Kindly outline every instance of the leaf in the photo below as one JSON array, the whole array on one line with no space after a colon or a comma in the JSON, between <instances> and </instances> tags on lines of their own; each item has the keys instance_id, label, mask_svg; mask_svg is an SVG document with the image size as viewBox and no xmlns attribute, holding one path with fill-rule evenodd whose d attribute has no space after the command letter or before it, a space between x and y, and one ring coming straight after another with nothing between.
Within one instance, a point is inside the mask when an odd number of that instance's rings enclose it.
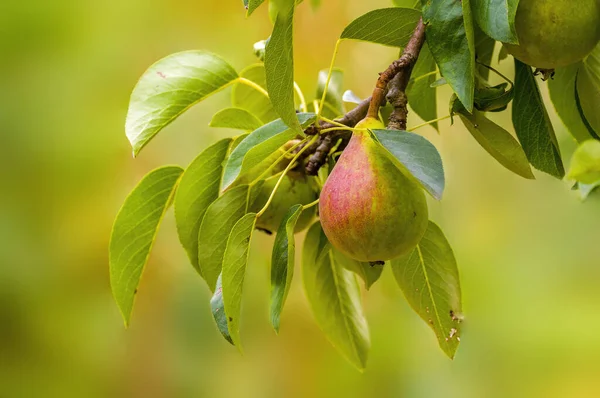
<instances>
[{"instance_id":1,"label":"leaf","mask_svg":"<svg viewBox=\"0 0 600 398\"><path fill-rule=\"evenodd\" d=\"M323 115L328 118L334 118L344 114L345 110L343 104L343 71L337 68L332 70L332 72L324 104ZM325 69L319 72L318 76L316 98L320 100L323 94L329 70Z\"/></svg>"},{"instance_id":2,"label":"leaf","mask_svg":"<svg viewBox=\"0 0 600 398\"><path fill-rule=\"evenodd\" d=\"M588 184L578 183L577 185L579 190L579 194L582 201L585 201L591 193L595 190L600 186L600 179L592 184Z\"/></svg>"},{"instance_id":3,"label":"leaf","mask_svg":"<svg viewBox=\"0 0 600 398\"><path fill-rule=\"evenodd\" d=\"M407 94L409 105L422 120L432 120L437 118L436 101L436 90L429 87L436 79L435 74L424 76L429 73L436 71L436 63L426 43L424 43L412 73L413 78L410 82L407 88ZM437 130L439 128L437 122L430 125Z\"/></svg>"},{"instance_id":4,"label":"leaf","mask_svg":"<svg viewBox=\"0 0 600 398\"><path fill-rule=\"evenodd\" d=\"M432 328L436 335L440 346L446 355L453 358L460 342L460 323L462 319L461 308L461 291L457 264L452 250L443 233L437 225L430 221L424 236L416 248L409 253L390 262L396 280L410 305L425 322Z\"/></svg>"},{"instance_id":5,"label":"leaf","mask_svg":"<svg viewBox=\"0 0 600 398\"><path fill-rule=\"evenodd\" d=\"M474 110L472 115L466 112L459 113L459 115L464 124L472 135L483 148L501 164L509 170L527 179L535 179L526 156L522 148L515 138L508 132L493 122L486 118L482 112Z\"/></svg>"},{"instance_id":6,"label":"leaf","mask_svg":"<svg viewBox=\"0 0 600 398\"><path fill-rule=\"evenodd\" d=\"M334 260L346 269L353 272L362 278L365 284L365 287L368 291L372 285L380 278L384 265L382 264L371 264L367 262L362 262L349 258L337 250L332 249Z\"/></svg>"},{"instance_id":7,"label":"leaf","mask_svg":"<svg viewBox=\"0 0 600 398\"><path fill-rule=\"evenodd\" d=\"M519 0L472 0L472 5L473 15L479 27L489 36L495 40L508 43L518 44L518 40L515 27L515 17Z\"/></svg>"},{"instance_id":8,"label":"leaf","mask_svg":"<svg viewBox=\"0 0 600 398\"><path fill-rule=\"evenodd\" d=\"M180 242L186 251L191 263L198 272L201 272L198 263L198 233L202 219L209 205L218 198L220 190L220 183L223 167L222 165L233 139L228 138L220 141L204 150L190 164L181 177L174 201L175 218Z\"/></svg>"},{"instance_id":9,"label":"leaf","mask_svg":"<svg viewBox=\"0 0 600 398\"><path fill-rule=\"evenodd\" d=\"M492 62L492 58L495 46L496 41L488 36L475 24L474 29L475 48L476 59L479 63L490 66ZM481 77L486 80L489 78L489 74L490 70L478 64L478 72Z\"/></svg>"},{"instance_id":10,"label":"leaf","mask_svg":"<svg viewBox=\"0 0 600 398\"><path fill-rule=\"evenodd\" d=\"M161 221L170 203L174 191L183 169L177 166L164 166L150 172L143 178L126 199L117 216L112 230L109 247L110 280L113 295L122 314L126 327L129 323L134 299L143 270L148 260Z\"/></svg>"},{"instance_id":11,"label":"leaf","mask_svg":"<svg viewBox=\"0 0 600 398\"><path fill-rule=\"evenodd\" d=\"M230 84L238 78L237 72L226 62L216 55L209 52L196 50L176 53L163 58L150 67L142 76L136 85L131 95L126 121L126 134L132 146L134 157L162 129L193 105Z\"/></svg>"},{"instance_id":12,"label":"leaf","mask_svg":"<svg viewBox=\"0 0 600 398\"><path fill-rule=\"evenodd\" d=\"M223 275L219 274L216 285L215 291L210 301L212 314L218 328L222 335L229 343L234 344L229 333L227 325L227 316L224 309L223 299L222 282L222 276Z\"/></svg>"},{"instance_id":13,"label":"leaf","mask_svg":"<svg viewBox=\"0 0 600 398\"><path fill-rule=\"evenodd\" d=\"M198 263L201 275L203 275L211 291L215 290L216 283L218 276L221 272L222 263L226 247L227 237L238 220L246 214L249 193L249 189L248 185L241 185L225 192L225 193L211 204L206 211L201 223L198 235Z\"/></svg>"},{"instance_id":14,"label":"leaf","mask_svg":"<svg viewBox=\"0 0 600 398\"><path fill-rule=\"evenodd\" d=\"M306 295L318 325L335 348L351 363L360 370L365 368L370 346L370 340L367 322L362 310L360 291L355 275L335 262L328 243L323 246L322 242L326 239L319 223L315 223L309 230L306 236L303 251L303 278Z\"/></svg>"},{"instance_id":15,"label":"leaf","mask_svg":"<svg viewBox=\"0 0 600 398\"><path fill-rule=\"evenodd\" d=\"M280 316L291 285L294 270L295 258L295 251L294 230L297 222L302 212L302 205L297 204L291 207L283 218L276 235L272 253L271 266L271 306L270 313L271 323L276 332L279 332L280 322Z\"/></svg>"},{"instance_id":16,"label":"leaf","mask_svg":"<svg viewBox=\"0 0 600 398\"><path fill-rule=\"evenodd\" d=\"M246 7L247 11L246 16L248 17L265 1L263 0L244 0L244 4Z\"/></svg>"},{"instance_id":17,"label":"leaf","mask_svg":"<svg viewBox=\"0 0 600 398\"><path fill-rule=\"evenodd\" d=\"M454 91L467 110L471 112L473 108L474 84L474 63L475 55L473 26L469 0L432 0L425 5L423 11L423 20L428 23L426 34L426 40L442 75Z\"/></svg>"},{"instance_id":18,"label":"leaf","mask_svg":"<svg viewBox=\"0 0 600 398\"><path fill-rule=\"evenodd\" d=\"M289 0L281 0L280 3L286 3L284 7L280 7L271 37L266 47L265 59L266 81L268 90L272 105L282 120L294 131L298 133L302 132L300 124L296 116L296 110L294 100L294 86L293 37L293 22L295 5L293 1Z\"/></svg>"},{"instance_id":19,"label":"leaf","mask_svg":"<svg viewBox=\"0 0 600 398\"><path fill-rule=\"evenodd\" d=\"M583 63L579 62L568 66L556 69L554 77L548 81L548 86L550 97L556 111L564 125L574 138L579 142L592 138L591 132L583 119L583 116L577 106L576 91L576 85L577 73Z\"/></svg>"},{"instance_id":20,"label":"leaf","mask_svg":"<svg viewBox=\"0 0 600 398\"><path fill-rule=\"evenodd\" d=\"M589 125L594 130L596 136L600 136L600 43L584 60L577 76L577 91L579 102L585 118Z\"/></svg>"},{"instance_id":21,"label":"leaf","mask_svg":"<svg viewBox=\"0 0 600 398\"><path fill-rule=\"evenodd\" d=\"M264 123L270 122L278 118L277 112L274 109L268 96L252 87L242 83L238 83L233 86L232 91L231 99L233 107L244 109L257 117ZM247 67L240 72L240 77L250 80L266 90L266 77L264 65L260 64L255 64Z\"/></svg>"},{"instance_id":22,"label":"leaf","mask_svg":"<svg viewBox=\"0 0 600 398\"><path fill-rule=\"evenodd\" d=\"M567 178L575 180L584 184L593 184L600 181L600 141L591 139L581 143L574 153L571 162L571 166Z\"/></svg>"},{"instance_id":23,"label":"leaf","mask_svg":"<svg viewBox=\"0 0 600 398\"><path fill-rule=\"evenodd\" d=\"M256 166L270 154L290 140L296 137L297 133L291 129L280 119L277 120L263 126L249 134L232 152L225 167L222 183L222 189L226 189L241 175ZM307 126L315 120L315 115L311 113L301 113L297 115L302 126Z\"/></svg>"},{"instance_id":24,"label":"leaf","mask_svg":"<svg viewBox=\"0 0 600 398\"><path fill-rule=\"evenodd\" d=\"M508 83L502 83L492 87L485 86L476 88L475 92L474 105L475 109L484 112L497 112L505 110L514 97L514 86L511 86L507 91Z\"/></svg>"},{"instance_id":25,"label":"leaf","mask_svg":"<svg viewBox=\"0 0 600 398\"><path fill-rule=\"evenodd\" d=\"M341 34L340 39L349 39L370 42L393 47L404 47L408 42L422 14L418 11L413 9L393 7L373 10L357 18L348 25Z\"/></svg>"},{"instance_id":26,"label":"leaf","mask_svg":"<svg viewBox=\"0 0 600 398\"><path fill-rule=\"evenodd\" d=\"M435 199L440 200L442 196L445 184L444 172L441 158L435 146L422 136L404 131L392 130L373 130L374 134L383 147L387 149L394 159L402 163L423 186Z\"/></svg>"},{"instance_id":27,"label":"leaf","mask_svg":"<svg viewBox=\"0 0 600 398\"><path fill-rule=\"evenodd\" d=\"M223 257L222 274L223 300L226 316L227 314L227 327L234 345L241 349L239 333L242 293L243 285L249 252L249 246L256 219L256 213L248 213L241 218L235 225L231 231L228 238L225 252Z\"/></svg>"},{"instance_id":28,"label":"leaf","mask_svg":"<svg viewBox=\"0 0 600 398\"><path fill-rule=\"evenodd\" d=\"M531 165L538 169L560 179L565 175L558 145L553 128L545 108L536 82L530 67L515 59L515 80L512 119L517 136Z\"/></svg>"},{"instance_id":29,"label":"leaf","mask_svg":"<svg viewBox=\"0 0 600 398\"><path fill-rule=\"evenodd\" d=\"M247 131L253 131L261 127L263 124L258 118L246 110L239 108L226 108L216 113L213 117L209 125L211 127L237 129Z\"/></svg>"}]
</instances>

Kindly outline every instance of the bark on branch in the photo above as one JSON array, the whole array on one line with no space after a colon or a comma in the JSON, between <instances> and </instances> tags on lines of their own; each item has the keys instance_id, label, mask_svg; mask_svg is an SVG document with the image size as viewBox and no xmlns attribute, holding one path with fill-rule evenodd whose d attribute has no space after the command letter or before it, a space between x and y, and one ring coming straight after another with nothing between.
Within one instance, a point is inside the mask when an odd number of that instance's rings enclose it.
<instances>
[{"instance_id":1,"label":"bark on branch","mask_svg":"<svg viewBox=\"0 0 600 398\"><path fill-rule=\"evenodd\" d=\"M335 121L349 127L353 127L366 116L377 118L379 109L387 100L395 108L390 117L388 128L393 129L406 129L407 107L407 98L405 92L415 63L425 40L425 26L421 17L411 37L400 58L395 61L379 76L372 96L364 100L353 109ZM323 134L312 147L306 150L303 157L309 157L304 169L308 175L316 175L319 169L325 162L332 147L342 138L340 149L344 148L351 136L351 131L339 130ZM304 131L308 135L319 134L320 130L334 126L328 123L322 123L318 128L311 126Z\"/></svg>"}]
</instances>

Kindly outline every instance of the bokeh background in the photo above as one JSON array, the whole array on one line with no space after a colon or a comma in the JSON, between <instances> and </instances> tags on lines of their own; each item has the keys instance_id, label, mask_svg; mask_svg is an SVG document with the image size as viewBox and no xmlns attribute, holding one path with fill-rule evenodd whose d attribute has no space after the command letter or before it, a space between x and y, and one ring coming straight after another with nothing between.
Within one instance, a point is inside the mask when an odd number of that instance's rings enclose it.
<instances>
[{"instance_id":1,"label":"bokeh background","mask_svg":"<svg viewBox=\"0 0 600 398\"><path fill-rule=\"evenodd\" d=\"M254 243L245 291L243 334L245 352L243 356L221 338L210 315L208 289L189 264L177 240L172 213L164 222L142 281L130 328L126 331L109 288L107 246L112 222L126 194L149 169L168 163L187 165L200 150L232 132L207 127L213 113L229 104L229 92L223 92L196 106L167 128L134 161L123 129L129 94L139 76L154 61L175 51L205 48L221 55L239 70L254 61L252 43L268 37L271 27L265 6L247 20L240 0L176 0L34 1L2 0L0 8L0 397L599 397L600 388L600 194L582 204L568 184L536 172L537 181L527 181L505 170L480 148L462 125L442 121L439 135L429 127L418 129L438 147L445 162L447 187L443 201L430 203L431 217L444 229L459 262L466 319L461 346L453 362L442 354L431 331L407 306L388 269L364 299L372 337L372 349L367 370L362 375L345 362L328 343L310 314L299 277L295 278L283 316L280 336L275 335L268 323L268 266L272 238L259 234ZM390 6L386 0L358 1L326 0L316 13L307 4L298 8L296 34L296 78L309 98L314 92L317 72L328 65L335 40L348 22L372 8ZM396 50L363 43L343 43L337 65L346 70L346 87L366 97L377 75L395 55ZM570 159L575 144L551 110L565 160ZM439 114L447 112L448 88L441 88ZM508 112L491 118L510 127ZM510 76L513 63L507 60L499 67ZM409 125L421 122L412 113Z\"/></svg>"}]
</instances>

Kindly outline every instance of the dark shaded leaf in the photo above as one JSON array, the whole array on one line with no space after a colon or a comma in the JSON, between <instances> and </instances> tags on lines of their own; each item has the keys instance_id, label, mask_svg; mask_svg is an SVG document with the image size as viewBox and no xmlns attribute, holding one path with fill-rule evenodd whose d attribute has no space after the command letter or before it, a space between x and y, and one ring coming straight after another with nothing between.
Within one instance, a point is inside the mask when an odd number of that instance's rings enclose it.
<instances>
[{"instance_id":1,"label":"dark shaded leaf","mask_svg":"<svg viewBox=\"0 0 600 398\"><path fill-rule=\"evenodd\" d=\"M495 40L514 44L518 44L518 40L515 27L515 17L519 0L472 0L473 15L479 27L489 36Z\"/></svg>"},{"instance_id":2,"label":"dark shaded leaf","mask_svg":"<svg viewBox=\"0 0 600 398\"><path fill-rule=\"evenodd\" d=\"M459 99L469 112L473 110L475 53L473 26L469 0L431 0L423 7L423 18L428 24L426 32L427 42L442 75L457 95Z\"/></svg>"},{"instance_id":3,"label":"dark shaded leaf","mask_svg":"<svg viewBox=\"0 0 600 398\"><path fill-rule=\"evenodd\" d=\"M293 37L293 22L295 6L293 0L281 0L274 28L266 49L264 65L265 65L267 87L272 105L282 120L294 131L298 133L303 132L296 116L296 110L294 100L294 86Z\"/></svg>"},{"instance_id":4,"label":"dark shaded leaf","mask_svg":"<svg viewBox=\"0 0 600 398\"><path fill-rule=\"evenodd\" d=\"M436 101L436 90L429 87L436 79L435 73L425 77L424 75L436 71L436 64L426 42L422 48L418 59L412 73L413 78L409 84L406 91L409 106L413 109L418 116L425 121L432 120L437 118ZM439 125L435 122L430 125L437 130Z\"/></svg>"},{"instance_id":5,"label":"dark shaded leaf","mask_svg":"<svg viewBox=\"0 0 600 398\"><path fill-rule=\"evenodd\" d=\"M545 108L536 82L530 67L515 59L515 88L512 115L512 120L517 136L530 163L538 169L560 179L565 174L555 133Z\"/></svg>"},{"instance_id":6,"label":"dark shaded leaf","mask_svg":"<svg viewBox=\"0 0 600 398\"><path fill-rule=\"evenodd\" d=\"M584 115L585 119L594 132L596 136L600 136L600 43L584 60L577 76L577 92L579 103Z\"/></svg>"},{"instance_id":7,"label":"dark shaded leaf","mask_svg":"<svg viewBox=\"0 0 600 398\"><path fill-rule=\"evenodd\" d=\"M238 83L233 85L231 99L232 105L237 108L241 108L246 110L260 119L264 123L271 122L279 117L274 109L268 96L252 87L242 83ZM263 64L255 64L247 67L240 72L240 76L257 84L261 87L266 90L266 78L265 69Z\"/></svg>"},{"instance_id":8,"label":"dark shaded leaf","mask_svg":"<svg viewBox=\"0 0 600 398\"><path fill-rule=\"evenodd\" d=\"M295 249L294 230L297 222L302 212L302 205L298 204L291 207L283 218L276 235L272 253L271 266L271 295L270 318L274 329L278 332L280 325L280 316L291 284L294 271L295 257Z\"/></svg>"}]
</instances>

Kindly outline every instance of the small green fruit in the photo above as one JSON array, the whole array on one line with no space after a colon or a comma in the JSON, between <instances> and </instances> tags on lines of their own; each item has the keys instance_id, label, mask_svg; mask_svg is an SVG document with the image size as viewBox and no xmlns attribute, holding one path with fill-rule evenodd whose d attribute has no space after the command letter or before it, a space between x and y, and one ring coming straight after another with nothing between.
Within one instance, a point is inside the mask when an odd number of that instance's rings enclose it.
<instances>
[{"instance_id":1,"label":"small green fruit","mask_svg":"<svg viewBox=\"0 0 600 398\"><path fill-rule=\"evenodd\" d=\"M283 179L274 196L272 201L264 213L257 219L256 228L273 233L277 231L283 218L292 206L298 204L309 204L317 199L317 194L308 182L307 177L301 177L297 178L286 175ZM267 202L280 176L273 176L265 181L257 198L252 206L252 211L256 212L260 211ZM316 211L316 206L303 211L298 220L295 228L295 232L299 232L306 228L314 218Z\"/></svg>"},{"instance_id":2,"label":"small green fruit","mask_svg":"<svg viewBox=\"0 0 600 398\"><path fill-rule=\"evenodd\" d=\"M391 160L380 145L366 132L355 132L326 182L320 195L319 212L322 227L331 244L349 257L361 261L370 262L390 260L408 252L416 246L425 232L428 222L428 211L424 192L412 175L404 168ZM368 118L360 122L356 127L373 129L385 128L379 120Z\"/></svg>"},{"instance_id":3,"label":"small green fruit","mask_svg":"<svg viewBox=\"0 0 600 398\"><path fill-rule=\"evenodd\" d=\"M525 63L538 68L551 69L568 65L581 60L592 51L600 39L600 0L520 0L515 17L515 26L519 44L515 45L506 43L504 44L510 54Z\"/></svg>"}]
</instances>

